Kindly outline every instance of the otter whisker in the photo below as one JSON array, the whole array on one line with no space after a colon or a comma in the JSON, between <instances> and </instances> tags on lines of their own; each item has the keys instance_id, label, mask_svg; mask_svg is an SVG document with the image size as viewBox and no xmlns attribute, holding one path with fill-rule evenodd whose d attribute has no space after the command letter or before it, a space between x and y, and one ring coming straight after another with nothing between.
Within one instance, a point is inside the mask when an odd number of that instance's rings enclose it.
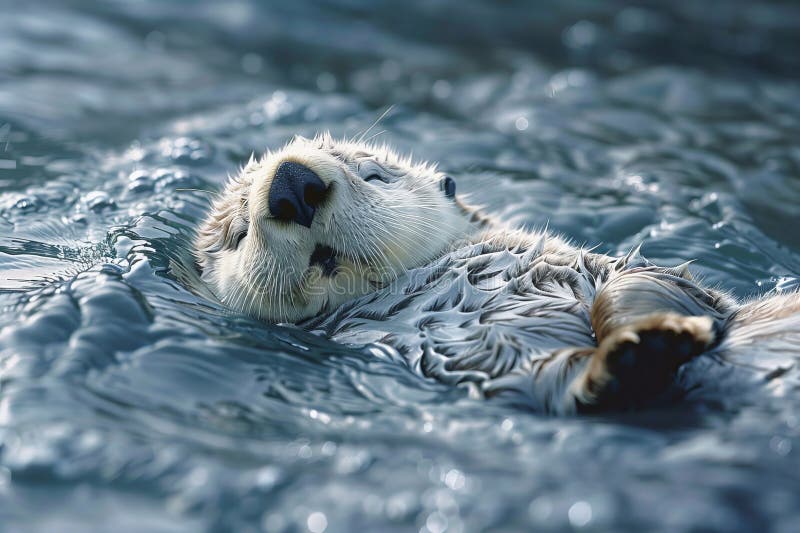
<instances>
[{"instance_id":1,"label":"otter whisker","mask_svg":"<svg viewBox=\"0 0 800 533\"><path fill-rule=\"evenodd\" d=\"M218 196L220 195L219 191L214 191L202 189L192 188L176 188L175 191L179 191L200 192L213 195Z\"/></svg>"},{"instance_id":2,"label":"otter whisker","mask_svg":"<svg viewBox=\"0 0 800 533\"><path fill-rule=\"evenodd\" d=\"M395 106L393 103L361 134L359 138L356 142L361 143L366 135L385 117L392 111Z\"/></svg>"},{"instance_id":3,"label":"otter whisker","mask_svg":"<svg viewBox=\"0 0 800 533\"><path fill-rule=\"evenodd\" d=\"M382 130L374 134L364 141L365 142L369 142L373 140L384 133L386 133L387 130Z\"/></svg>"}]
</instances>

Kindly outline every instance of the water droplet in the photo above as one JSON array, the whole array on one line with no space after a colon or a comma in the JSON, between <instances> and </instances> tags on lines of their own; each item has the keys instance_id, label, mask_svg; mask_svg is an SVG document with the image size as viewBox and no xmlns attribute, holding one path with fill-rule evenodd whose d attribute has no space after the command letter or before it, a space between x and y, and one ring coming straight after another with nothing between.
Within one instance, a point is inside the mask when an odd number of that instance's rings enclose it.
<instances>
[{"instance_id":1,"label":"water droplet","mask_svg":"<svg viewBox=\"0 0 800 533\"><path fill-rule=\"evenodd\" d=\"M257 470L256 475L255 483L259 488L266 489L271 488L279 480L279 472L274 466L267 466Z\"/></svg>"},{"instance_id":2,"label":"water droplet","mask_svg":"<svg viewBox=\"0 0 800 533\"><path fill-rule=\"evenodd\" d=\"M93 212L98 212L104 209L115 206L114 200L104 191L91 191L85 195L84 200L86 207Z\"/></svg>"},{"instance_id":3,"label":"water droplet","mask_svg":"<svg viewBox=\"0 0 800 533\"><path fill-rule=\"evenodd\" d=\"M591 521L592 517L592 509L590 503L583 501L577 501L568 509L568 518L571 524L575 527L583 527Z\"/></svg>"},{"instance_id":4,"label":"water droplet","mask_svg":"<svg viewBox=\"0 0 800 533\"><path fill-rule=\"evenodd\" d=\"M325 514L321 512L312 512L308 517L307 522L307 526L309 530L313 533L320 533L324 532L327 528L328 524L327 518Z\"/></svg>"},{"instance_id":5,"label":"water droplet","mask_svg":"<svg viewBox=\"0 0 800 533\"><path fill-rule=\"evenodd\" d=\"M445 483L450 489L455 490L459 490L463 488L465 484L465 478L464 474L460 471L456 469L450 469L445 476Z\"/></svg>"}]
</instances>

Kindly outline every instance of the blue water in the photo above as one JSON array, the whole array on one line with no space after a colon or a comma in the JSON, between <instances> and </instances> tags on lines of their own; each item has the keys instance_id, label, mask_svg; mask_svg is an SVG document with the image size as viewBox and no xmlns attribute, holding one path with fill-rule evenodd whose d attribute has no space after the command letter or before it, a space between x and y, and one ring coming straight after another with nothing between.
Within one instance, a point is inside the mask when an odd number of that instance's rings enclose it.
<instances>
[{"instance_id":1,"label":"blue water","mask_svg":"<svg viewBox=\"0 0 800 533\"><path fill-rule=\"evenodd\" d=\"M695 259L693 271L742 298L797 287L800 282L800 6L791 2L603 2L318 1L312 2L91 3L56 0L0 4L0 470L0 531L428 531L531 530L796 531L800 520L800 399L793 388L767 387L744 404L692 405L622 416L554 418L467 397L465 391L423 379L379 349L341 346L291 327L268 326L226 311L200 285L188 254L192 232L208 206L208 194L193 189L216 190L252 153L319 130L351 135L365 128L389 105L396 106L373 132L404 151L436 161L499 217L530 227L545 225L606 253L621 254L642 241L645 256L664 265Z\"/></svg>"}]
</instances>

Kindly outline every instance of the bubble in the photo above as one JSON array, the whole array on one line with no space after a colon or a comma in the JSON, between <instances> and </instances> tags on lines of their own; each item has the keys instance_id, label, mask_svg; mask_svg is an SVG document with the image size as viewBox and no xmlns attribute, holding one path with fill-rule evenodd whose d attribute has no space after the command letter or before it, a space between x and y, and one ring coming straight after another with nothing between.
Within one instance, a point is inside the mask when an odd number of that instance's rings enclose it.
<instances>
[{"instance_id":1,"label":"bubble","mask_svg":"<svg viewBox=\"0 0 800 533\"><path fill-rule=\"evenodd\" d=\"M529 124L528 120L524 117L518 117L515 121L515 126L518 131L524 131L528 129Z\"/></svg>"}]
</instances>

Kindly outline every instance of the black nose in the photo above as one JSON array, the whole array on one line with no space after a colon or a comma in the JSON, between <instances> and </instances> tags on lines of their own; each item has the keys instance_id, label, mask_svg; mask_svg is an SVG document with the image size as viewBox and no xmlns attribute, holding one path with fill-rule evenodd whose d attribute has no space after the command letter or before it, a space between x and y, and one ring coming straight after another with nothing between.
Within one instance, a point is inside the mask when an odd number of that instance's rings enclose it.
<instances>
[{"instance_id":1,"label":"black nose","mask_svg":"<svg viewBox=\"0 0 800 533\"><path fill-rule=\"evenodd\" d=\"M279 220L295 222L306 227L310 227L318 205L323 198L327 189L324 183L317 174L307 167L295 162L283 162L276 170L269 192L269 202L268 206L271 214Z\"/></svg>"}]
</instances>

